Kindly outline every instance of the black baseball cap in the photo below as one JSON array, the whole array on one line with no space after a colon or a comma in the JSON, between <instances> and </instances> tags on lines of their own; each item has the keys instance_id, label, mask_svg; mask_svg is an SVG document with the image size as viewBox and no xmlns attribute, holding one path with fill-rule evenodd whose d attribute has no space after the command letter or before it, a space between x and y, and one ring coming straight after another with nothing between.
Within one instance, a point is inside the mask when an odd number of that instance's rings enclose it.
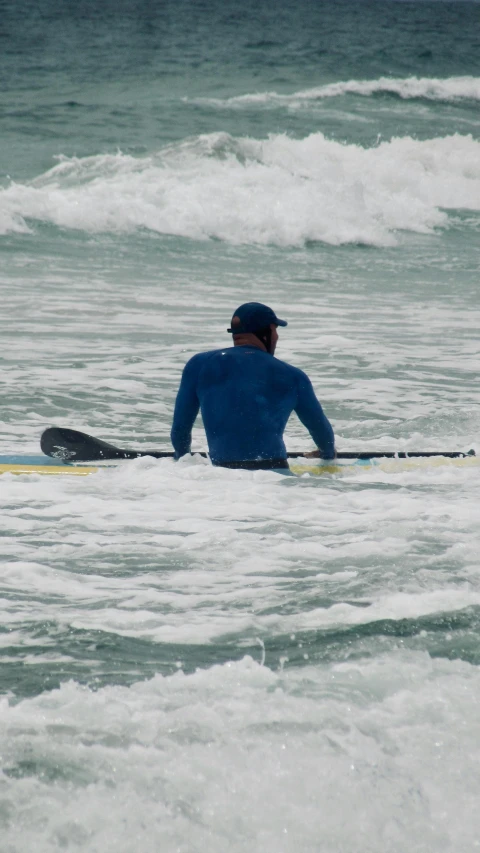
<instances>
[{"instance_id":1,"label":"black baseball cap","mask_svg":"<svg viewBox=\"0 0 480 853\"><path fill-rule=\"evenodd\" d=\"M231 323L231 327L227 331L232 334L250 333L254 333L272 324L283 327L288 325L286 321L279 319L271 308L261 303L253 302L242 304L234 313Z\"/></svg>"}]
</instances>

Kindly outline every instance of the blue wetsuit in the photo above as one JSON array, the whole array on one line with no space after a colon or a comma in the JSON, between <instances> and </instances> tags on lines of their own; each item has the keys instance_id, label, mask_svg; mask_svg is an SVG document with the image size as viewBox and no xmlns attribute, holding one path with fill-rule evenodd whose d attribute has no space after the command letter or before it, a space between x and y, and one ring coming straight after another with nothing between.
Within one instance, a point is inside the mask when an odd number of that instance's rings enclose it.
<instances>
[{"instance_id":1,"label":"blue wetsuit","mask_svg":"<svg viewBox=\"0 0 480 853\"><path fill-rule=\"evenodd\" d=\"M309 378L303 371L277 359L261 349L251 346L237 346L198 354L189 360L184 369L176 401L171 437L177 459L189 452L191 447L191 430L200 408L202 415L212 462L218 465L234 461L273 460L285 460L287 455L282 433L293 410L308 430L324 458L333 458L335 454L333 430L316 397Z\"/></svg>"}]
</instances>

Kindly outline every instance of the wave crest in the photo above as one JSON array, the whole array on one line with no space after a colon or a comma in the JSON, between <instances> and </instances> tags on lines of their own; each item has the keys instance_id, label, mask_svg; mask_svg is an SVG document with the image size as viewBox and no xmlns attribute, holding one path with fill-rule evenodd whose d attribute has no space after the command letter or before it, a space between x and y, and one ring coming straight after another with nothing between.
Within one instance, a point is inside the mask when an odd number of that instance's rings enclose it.
<instances>
[{"instance_id":1,"label":"wave crest","mask_svg":"<svg viewBox=\"0 0 480 853\"><path fill-rule=\"evenodd\" d=\"M395 95L402 99L423 99L435 101L480 100L480 78L471 76L462 76L446 78L418 78L413 76L408 78L393 78L383 77L371 80L352 80L333 83L289 94L279 94L275 92L268 92L248 94L223 99L207 98L198 98L193 100L194 103L229 109L255 106L274 107L282 106L291 109L297 109L308 106L315 102L330 98L335 98L350 94L366 97L379 94Z\"/></svg>"}]
</instances>

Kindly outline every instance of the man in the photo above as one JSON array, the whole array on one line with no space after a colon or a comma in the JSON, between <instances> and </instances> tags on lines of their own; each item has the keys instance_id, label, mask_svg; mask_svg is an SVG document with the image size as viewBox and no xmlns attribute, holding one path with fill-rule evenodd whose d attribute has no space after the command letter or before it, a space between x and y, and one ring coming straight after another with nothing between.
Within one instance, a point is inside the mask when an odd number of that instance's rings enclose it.
<instances>
[{"instance_id":1,"label":"man","mask_svg":"<svg viewBox=\"0 0 480 853\"><path fill-rule=\"evenodd\" d=\"M328 459L335 458L334 434L306 374L301 370L273 357L278 337L277 327L287 327L287 322L278 318L272 309L260 303L250 302L239 307L232 318L230 332L233 336L233 347L201 353L192 357L185 366L176 401L171 437L176 459L190 452L192 427L200 408L206 433L212 464L230 468L269 469L288 469L287 454L283 439L284 428L293 410L309 431L318 449L313 455Z\"/></svg>"}]
</instances>

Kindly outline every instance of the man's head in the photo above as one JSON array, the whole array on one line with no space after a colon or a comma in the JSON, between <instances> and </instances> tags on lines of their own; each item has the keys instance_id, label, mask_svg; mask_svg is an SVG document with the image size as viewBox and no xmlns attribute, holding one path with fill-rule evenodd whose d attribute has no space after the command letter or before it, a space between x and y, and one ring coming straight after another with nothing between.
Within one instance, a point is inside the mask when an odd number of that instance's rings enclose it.
<instances>
[{"instance_id":1,"label":"man's head","mask_svg":"<svg viewBox=\"0 0 480 853\"><path fill-rule=\"evenodd\" d=\"M263 345L268 353L273 355L278 338L277 327L280 326L284 327L287 326L287 322L278 318L273 310L264 304L255 302L242 304L234 313L231 323L231 327L227 331L233 335L235 343L239 336L254 335Z\"/></svg>"}]
</instances>

